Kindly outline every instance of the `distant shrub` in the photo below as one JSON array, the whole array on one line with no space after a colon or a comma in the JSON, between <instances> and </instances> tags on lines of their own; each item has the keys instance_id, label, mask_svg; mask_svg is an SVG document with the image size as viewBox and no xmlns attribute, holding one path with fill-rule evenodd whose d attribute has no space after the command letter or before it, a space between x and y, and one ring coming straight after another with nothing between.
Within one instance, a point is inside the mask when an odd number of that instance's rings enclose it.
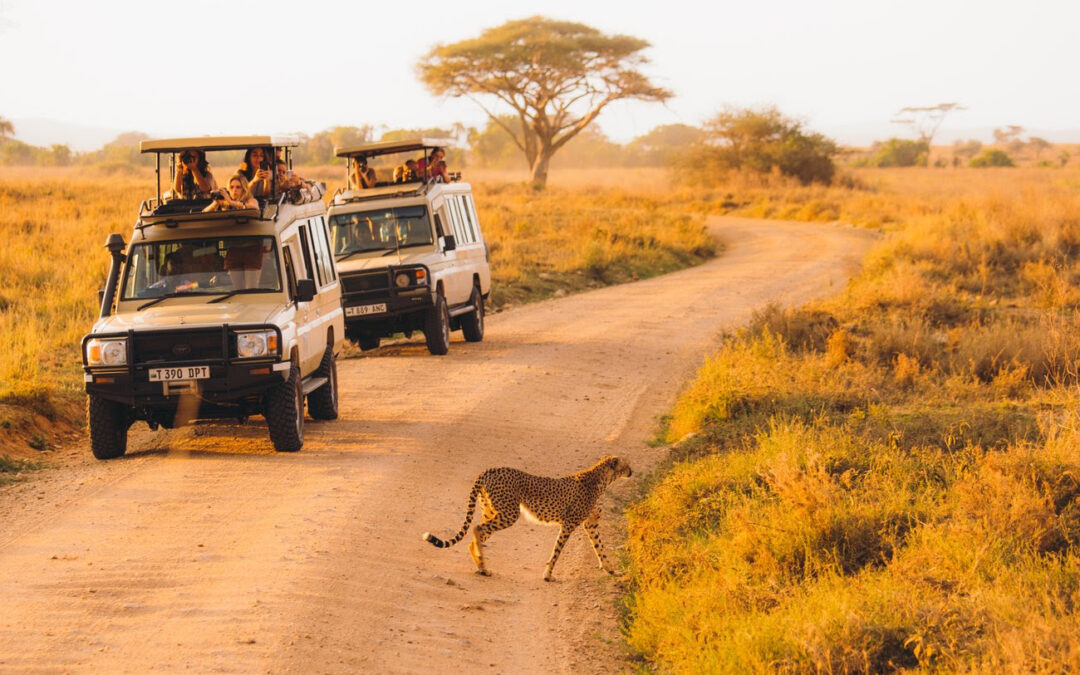
<instances>
[{"instance_id":1,"label":"distant shrub","mask_svg":"<svg viewBox=\"0 0 1080 675\"><path fill-rule=\"evenodd\" d=\"M691 183L708 184L715 182L717 177L733 171L763 174L777 173L797 179L804 185L815 183L830 184L835 173L833 158L838 152L838 147L834 141L821 134L804 131L801 122L785 117L774 107L759 109L734 109L720 113L705 124L705 141L687 154L685 161L678 168L678 172Z\"/></svg>"},{"instance_id":2,"label":"distant shrub","mask_svg":"<svg viewBox=\"0 0 1080 675\"><path fill-rule=\"evenodd\" d=\"M891 138L883 143L875 143L872 147L873 153L866 163L870 166L880 168L926 166L929 152L928 144L923 141L917 141L895 138Z\"/></svg>"},{"instance_id":3,"label":"distant shrub","mask_svg":"<svg viewBox=\"0 0 1080 675\"><path fill-rule=\"evenodd\" d=\"M970 161L969 166L973 168L1004 167L1011 167L1015 166L1012 160L1007 153L999 149L986 149Z\"/></svg>"}]
</instances>

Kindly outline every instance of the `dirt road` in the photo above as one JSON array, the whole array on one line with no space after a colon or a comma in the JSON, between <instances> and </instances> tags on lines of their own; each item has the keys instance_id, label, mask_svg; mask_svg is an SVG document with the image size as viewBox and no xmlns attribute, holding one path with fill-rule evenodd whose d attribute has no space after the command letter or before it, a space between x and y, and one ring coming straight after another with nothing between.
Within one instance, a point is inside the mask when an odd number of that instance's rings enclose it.
<instances>
[{"instance_id":1,"label":"dirt road","mask_svg":"<svg viewBox=\"0 0 1080 675\"><path fill-rule=\"evenodd\" d=\"M30 672L181 670L239 672L611 672L623 669L615 606L619 582L600 573L583 532L574 533L555 571L555 584L540 579L557 531L522 522L492 538L486 551L492 578L476 576L464 545L441 551L420 540L424 530L449 537L461 526L468 489L479 471L508 464L537 474L559 475L585 468L604 454L621 454L643 475L664 450L646 446L657 420L724 329L736 326L767 301L801 302L839 289L873 239L871 234L843 227L719 218L710 222L729 250L709 264L663 277L522 307L489 318L483 344L453 343L448 357L429 357L420 339L340 363L342 419L328 423L309 422L305 447L296 455L273 454L261 418L243 427L210 424L159 434L133 430L129 456L113 462L94 462L86 446L70 450L65 465L0 493L0 669ZM622 527L608 496L601 530L611 549ZM623 480L612 492L627 494L633 485Z\"/></svg>"}]
</instances>

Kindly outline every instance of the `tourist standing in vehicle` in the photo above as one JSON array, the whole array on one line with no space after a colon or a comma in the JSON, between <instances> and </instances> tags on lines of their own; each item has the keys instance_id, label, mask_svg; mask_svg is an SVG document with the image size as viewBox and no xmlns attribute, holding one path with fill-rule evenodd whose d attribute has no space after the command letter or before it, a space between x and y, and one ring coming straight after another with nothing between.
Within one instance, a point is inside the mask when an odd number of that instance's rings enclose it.
<instances>
[{"instance_id":1,"label":"tourist standing in vehicle","mask_svg":"<svg viewBox=\"0 0 1080 675\"><path fill-rule=\"evenodd\" d=\"M394 183L402 183L415 181L417 178L417 162L413 159L407 159L404 164L395 167L393 174L393 179Z\"/></svg>"},{"instance_id":2,"label":"tourist standing in vehicle","mask_svg":"<svg viewBox=\"0 0 1080 675\"><path fill-rule=\"evenodd\" d=\"M173 189L174 198L189 199L204 199L210 197L211 193L217 189L217 184L211 172L204 152L200 150L188 150L181 152L180 161L175 174Z\"/></svg>"},{"instance_id":3,"label":"tourist standing in vehicle","mask_svg":"<svg viewBox=\"0 0 1080 675\"><path fill-rule=\"evenodd\" d=\"M366 157L355 157L353 161L353 184L360 189L367 189L375 187L376 179L375 169L368 167L368 161Z\"/></svg>"},{"instance_id":4,"label":"tourist standing in vehicle","mask_svg":"<svg viewBox=\"0 0 1080 675\"><path fill-rule=\"evenodd\" d=\"M214 201L203 211L205 212L240 209L258 209L258 203L250 194L247 181L242 173L237 172L229 179L228 192L222 191L215 192L213 196Z\"/></svg>"},{"instance_id":5,"label":"tourist standing in vehicle","mask_svg":"<svg viewBox=\"0 0 1080 675\"><path fill-rule=\"evenodd\" d=\"M445 153L442 148L434 148L428 157L421 158L416 164L416 170L422 179L427 180L432 180L440 177L443 183L450 183L444 159Z\"/></svg>"},{"instance_id":6,"label":"tourist standing in vehicle","mask_svg":"<svg viewBox=\"0 0 1080 675\"><path fill-rule=\"evenodd\" d=\"M254 147L247 150L238 171L248 182L251 195L257 197L269 197L272 193L272 177L270 169L271 164L270 155L263 147Z\"/></svg>"}]
</instances>

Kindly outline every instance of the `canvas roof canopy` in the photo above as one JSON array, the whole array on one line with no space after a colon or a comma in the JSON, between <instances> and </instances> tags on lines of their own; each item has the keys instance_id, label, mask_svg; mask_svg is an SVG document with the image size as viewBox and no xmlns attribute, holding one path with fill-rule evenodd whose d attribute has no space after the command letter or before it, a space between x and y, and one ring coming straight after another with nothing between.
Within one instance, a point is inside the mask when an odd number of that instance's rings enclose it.
<instances>
[{"instance_id":1,"label":"canvas roof canopy","mask_svg":"<svg viewBox=\"0 0 1080 675\"><path fill-rule=\"evenodd\" d=\"M438 147L446 147L452 144L452 140L444 138L419 138L414 138L379 142L353 146L335 148L335 155L339 157L354 157L363 156L367 157L379 155L420 150Z\"/></svg>"},{"instance_id":2,"label":"canvas roof canopy","mask_svg":"<svg viewBox=\"0 0 1080 675\"><path fill-rule=\"evenodd\" d=\"M211 151L220 150L237 150L260 146L285 147L294 147L299 145L299 138L294 135L265 135L261 136L211 136L187 138L159 139L144 140L140 142L140 153L173 153L191 149Z\"/></svg>"}]
</instances>

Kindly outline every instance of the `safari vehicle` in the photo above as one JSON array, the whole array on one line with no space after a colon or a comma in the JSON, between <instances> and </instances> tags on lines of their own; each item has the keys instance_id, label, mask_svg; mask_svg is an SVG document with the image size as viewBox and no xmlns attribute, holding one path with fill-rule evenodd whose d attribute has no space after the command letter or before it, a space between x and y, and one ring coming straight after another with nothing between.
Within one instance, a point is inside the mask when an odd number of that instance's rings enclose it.
<instances>
[{"instance_id":1,"label":"safari vehicle","mask_svg":"<svg viewBox=\"0 0 1080 675\"><path fill-rule=\"evenodd\" d=\"M451 331L461 330L467 342L483 340L485 305L491 286L488 249L483 239L470 184L458 182L459 174L448 181L406 169L403 157L421 152L425 158L447 141L419 138L334 149L337 156L347 158L347 185L335 194L328 211L333 249L341 275L347 337L366 350L378 347L381 339L401 332L410 337L414 331L423 331L430 354L441 355L448 353ZM358 185L358 165L374 170L374 183L369 188Z\"/></svg>"},{"instance_id":2,"label":"safari vehicle","mask_svg":"<svg viewBox=\"0 0 1080 675\"><path fill-rule=\"evenodd\" d=\"M101 460L125 454L128 428L139 419L153 428L171 428L199 419L234 418L241 422L254 413L264 415L276 451L298 451L304 441L304 399L314 419L335 419L338 414L338 389L335 356L345 339L340 284L330 247L321 185L305 183L287 190L275 171L270 192L245 208L204 212L210 199L162 198L162 155L170 156L169 174L175 176L176 156L191 149L223 154L222 166L232 165L239 152L259 147L267 158L281 154L287 164L294 137L250 136L142 141L141 152L157 154L157 197L142 202L130 243L117 233L109 236L106 246L112 257L98 320L81 342L92 453Z\"/></svg>"}]
</instances>

